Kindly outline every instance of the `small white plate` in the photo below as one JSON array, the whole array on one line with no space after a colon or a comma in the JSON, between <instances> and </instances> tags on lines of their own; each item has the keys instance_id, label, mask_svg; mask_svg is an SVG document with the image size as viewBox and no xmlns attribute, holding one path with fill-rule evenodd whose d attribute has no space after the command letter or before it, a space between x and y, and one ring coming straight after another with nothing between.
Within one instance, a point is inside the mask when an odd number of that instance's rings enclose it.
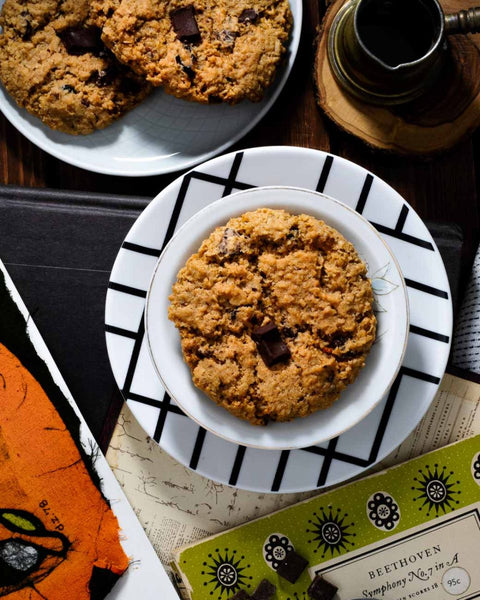
<instances>
[{"instance_id":1,"label":"small white plate","mask_svg":"<svg viewBox=\"0 0 480 600\"><path fill-rule=\"evenodd\" d=\"M300 188L271 186L252 189L233 194L209 205L189 219L173 237L164 250L156 266L147 297L145 323L149 349L155 366L164 386L183 411L204 428L231 442L266 450L282 450L312 446L336 437L363 419L376 405L391 386L401 364L406 348L409 320L406 288L397 261L386 244L367 220L347 206L323 194ZM263 427L255 426L234 416L211 400L193 384L190 371L182 356L179 333L168 317L169 297L178 272L189 258L216 227L224 225L230 218L262 207L285 210L291 213L312 215L338 230L355 248L367 265L370 278L382 270L389 271L390 293L381 296L382 311L378 312L377 339L358 378L346 389L332 406L306 417L287 422L273 422Z\"/></svg>"},{"instance_id":2,"label":"small white plate","mask_svg":"<svg viewBox=\"0 0 480 600\"><path fill-rule=\"evenodd\" d=\"M280 68L275 81L262 101L257 103L246 101L233 106L222 104L204 105L175 98L159 89L130 112L108 127L86 136L74 136L53 130L18 106L0 83L0 110L13 126L32 142L48 153L72 165L95 172L123 176L147 176L167 173L185 169L219 154L251 130L270 109L284 86L293 65L299 44L302 21L302 0L289 0L294 22L284 65ZM0 9L4 1L0 0Z\"/></svg>"}]
</instances>

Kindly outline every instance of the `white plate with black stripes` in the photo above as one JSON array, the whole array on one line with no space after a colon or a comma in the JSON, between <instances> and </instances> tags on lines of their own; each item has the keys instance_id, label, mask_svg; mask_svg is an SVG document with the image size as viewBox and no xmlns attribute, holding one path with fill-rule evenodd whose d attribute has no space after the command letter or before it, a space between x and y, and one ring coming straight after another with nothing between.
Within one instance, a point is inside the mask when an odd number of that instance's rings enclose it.
<instances>
[{"instance_id":1,"label":"white plate with black stripes","mask_svg":"<svg viewBox=\"0 0 480 600\"><path fill-rule=\"evenodd\" d=\"M293 26L285 60L279 71L273 84L266 92L264 99L258 102L243 101L232 107L226 104L205 105L176 98L157 89L139 105L110 126L86 136L75 136L53 130L19 106L0 83L0 110L13 126L34 144L55 157L75 166L94 172L122 176L149 176L184 170L224 151L248 132L262 119L275 102L284 86L294 63L298 48L302 24L302 0L289 0L293 16ZM1 8L5 0L0 0Z\"/></svg>"},{"instance_id":2,"label":"white plate with black stripes","mask_svg":"<svg viewBox=\"0 0 480 600\"><path fill-rule=\"evenodd\" d=\"M449 353L452 324L452 310L448 281L441 257L430 234L420 218L401 196L383 181L364 169L344 159L315 150L289 147L265 147L229 154L209 161L175 180L154 199L133 226L120 250L112 271L106 303L106 334L108 353L115 378L132 411L144 429L166 451L181 463L214 480L246 489L264 492L298 492L335 484L358 475L387 455L400 444L419 422L433 399L444 372ZM177 229L191 216L208 204L235 191L270 185L301 187L322 192L355 209L374 225L394 253L405 277L410 307L410 331L404 360L394 383L383 399L361 422L338 437L316 446L294 450L263 450L234 444L206 431L185 415L163 389L151 360L144 329L145 299L152 274L162 249ZM387 271L378 273L376 283L379 294L388 294L391 284Z\"/></svg>"}]
</instances>

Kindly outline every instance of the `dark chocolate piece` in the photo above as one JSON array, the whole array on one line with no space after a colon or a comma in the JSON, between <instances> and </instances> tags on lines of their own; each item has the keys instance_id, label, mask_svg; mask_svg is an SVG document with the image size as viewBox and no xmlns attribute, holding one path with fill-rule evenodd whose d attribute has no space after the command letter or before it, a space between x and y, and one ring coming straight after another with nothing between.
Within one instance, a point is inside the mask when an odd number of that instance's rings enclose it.
<instances>
[{"instance_id":1,"label":"dark chocolate piece","mask_svg":"<svg viewBox=\"0 0 480 600\"><path fill-rule=\"evenodd\" d=\"M218 250L219 254L227 254L232 255L236 253L240 250L240 245L238 241L240 237L238 233L233 229L229 228L225 228L222 238L218 246ZM231 243L233 239L237 240L236 244Z\"/></svg>"},{"instance_id":2,"label":"dark chocolate piece","mask_svg":"<svg viewBox=\"0 0 480 600\"><path fill-rule=\"evenodd\" d=\"M278 329L273 321L272 321L263 326L255 327L252 331L252 337L263 360L268 367L279 362L290 358L291 354L287 346L282 340Z\"/></svg>"},{"instance_id":3,"label":"dark chocolate piece","mask_svg":"<svg viewBox=\"0 0 480 600\"><path fill-rule=\"evenodd\" d=\"M70 84L66 84L62 86L62 89L67 92L76 94L78 93L76 89L71 85Z\"/></svg>"},{"instance_id":4,"label":"dark chocolate piece","mask_svg":"<svg viewBox=\"0 0 480 600\"><path fill-rule=\"evenodd\" d=\"M263 579L259 584L256 589L251 596L252 600L271 600L276 590L276 586L266 579Z\"/></svg>"},{"instance_id":5,"label":"dark chocolate piece","mask_svg":"<svg viewBox=\"0 0 480 600\"><path fill-rule=\"evenodd\" d=\"M334 348L338 348L342 346L350 339L351 339L351 335L347 335L346 333L338 333L333 335L329 341L329 346Z\"/></svg>"},{"instance_id":6,"label":"dark chocolate piece","mask_svg":"<svg viewBox=\"0 0 480 600\"><path fill-rule=\"evenodd\" d=\"M308 561L294 551L290 551L276 569L278 575L282 577L291 583L296 583L308 564Z\"/></svg>"},{"instance_id":7,"label":"dark chocolate piece","mask_svg":"<svg viewBox=\"0 0 480 600\"><path fill-rule=\"evenodd\" d=\"M107 67L107 69L101 70L98 73L97 80L96 82L99 87L103 87L112 84L115 80L118 74L118 72L114 65L112 65Z\"/></svg>"},{"instance_id":8,"label":"dark chocolate piece","mask_svg":"<svg viewBox=\"0 0 480 600\"><path fill-rule=\"evenodd\" d=\"M31 14L28 10L24 10L20 12L20 16L25 18L25 21L24 30L21 34L22 40L24 41L28 41L31 37L34 31L33 30L31 19Z\"/></svg>"},{"instance_id":9,"label":"dark chocolate piece","mask_svg":"<svg viewBox=\"0 0 480 600\"><path fill-rule=\"evenodd\" d=\"M225 29L215 33L218 40L222 42L227 48L232 49L234 48L236 38L238 37L238 33L233 31L225 30Z\"/></svg>"},{"instance_id":10,"label":"dark chocolate piece","mask_svg":"<svg viewBox=\"0 0 480 600\"><path fill-rule=\"evenodd\" d=\"M127 94L138 94L141 90L142 85L139 81L132 77L127 76L120 79L120 83L119 88L122 93Z\"/></svg>"},{"instance_id":11,"label":"dark chocolate piece","mask_svg":"<svg viewBox=\"0 0 480 600\"><path fill-rule=\"evenodd\" d=\"M107 47L103 46L101 49L96 52L95 53L96 56L100 58L108 59L113 61L117 60L113 54Z\"/></svg>"},{"instance_id":12,"label":"dark chocolate piece","mask_svg":"<svg viewBox=\"0 0 480 600\"><path fill-rule=\"evenodd\" d=\"M291 228L290 226L289 232L286 237L286 239L290 239L289 240L297 238L299 234L299 230L298 226L294 225Z\"/></svg>"},{"instance_id":13,"label":"dark chocolate piece","mask_svg":"<svg viewBox=\"0 0 480 600\"><path fill-rule=\"evenodd\" d=\"M312 600L332 600L337 592L338 588L324 579L320 575L316 575L314 579L310 585L307 592L309 596Z\"/></svg>"},{"instance_id":14,"label":"dark chocolate piece","mask_svg":"<svg viewBox=\"0 0 480 600\"><path fill-rule=\"evenodd\" d=\"M106 69L98 71L98 70L93 71L91 75L88 80L88 83L92 83L100 87L104 87L112 84L115 80L118 74L118 69L113 65L109 65Z\"/></svg>"},{"instance_id":15,"label":"dark chocolate piece","mask_svg":"<svg viewBox=\"0 0 480 600\"><path fill-rule=\"evenodd\" d=\"M195 72L192 68L187 65L184 64L179 55L177 55L175 61L180 65L182 69L185 73L190 81L193 82L193 81L195 77Z\"/></svg>"},{"instance_id":16,"label":"dark chocolate piece","mask_svg":"<svg viewBox=\"0 0 480 600\"><path fill-rule=\"evenodd\" d=\"M237 20L241 23L253 23L257 20L258 16L258 13L253 9L245 9L240 15Z\"/></svg>"},{"instance_id":17,"label":"dark chocolate piece","mask_svg":"<svg viewBox=\"0 0 480 600\"><path fill-rule=\"evenodd\" d=\"M200 41L200 32L195 18L195 14L193 5L189 5L177 9L170 13L170 17L174 30L177 35L178 39L184 43L196 43Z\"/></svg>"},{"instance_id":18,"label":"dark chocolate piece","mask_svg":"<svg viewBox=\"0 0 480 600\"><path fill-rule=\"evenodd\" d=\"M245 590L246 589L241 589L231 597L230 600L250 600L251 598Z\"/></svg>"},{"instance_id":19,"label":"dark chocolate piece","mask_svg":"<svg viewBox=\"0 0 480 600\"><path fill-rule=\"evenodd\" d=\"M24 41L28 41L31 38L33 30L31 23L28 21L26 21L25 28L25 30L22 36L22 40Z\"/></svg>"},{"instance_id":20,"label":"dark chocolate piece","mask_svg":"<svg viewBox=\"0 0 480 600\"><path fill-rule=\"evenodd\" d=\"M104 46L101 40L101 30L96 27L78 28L72 27L58 33L69 55L82 55L89 52L94 53L98 53L104 49Z\"/></svg>"}]
</instances>

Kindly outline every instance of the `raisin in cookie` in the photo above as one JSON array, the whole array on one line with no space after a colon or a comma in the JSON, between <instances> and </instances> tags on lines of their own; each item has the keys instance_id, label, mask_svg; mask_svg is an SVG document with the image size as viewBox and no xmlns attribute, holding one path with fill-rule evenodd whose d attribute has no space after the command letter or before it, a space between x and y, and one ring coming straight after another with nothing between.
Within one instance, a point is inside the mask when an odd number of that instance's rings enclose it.
<instances>
[{"instance_id":1,"label":"raisin in cookie","mask_svg":"<svg viewBox=\"0 0 480 600\"><path fill-rule=\"evenodd\" d=\"M119 6L106 21L103 31L103 40L119 59L156 86L163 86L168 93L187 99L204 103L224 101L232 104L244 99L258 101L263 97L265 90L273 81L278 64L285 52L292 21L288 0L219 0L213 3L208 0L133 0L122 0Z\"/></svg>"},{"instance_id":2,"label":"raisin in cookie","mask_svg":"<svg viewBox=\"0 0 480 600\"><path fill-rule=\"evenodd\" d=\"M125 66L121 65L101 41L101 30L93 25L90 13L90 4L88 0L32 0L27 2L20 0L6 0L0 18L3 32L0 36L0 78L7 90L19 104L52 128L71 134L87 134L107 126L141 101L149 92L150 86Z\"/></svg>"},{"instance_id":3,"label":"raisin in cookie","mask_svg":"<svg viewBox=\"0 0 480 600\"><path fill-rule=\"evenodd\" d=\"M169 317L180 331L183 355L191 370L194 383L212 399L236 416L258 425L270 421L287 421L330 406L339 396L342 390L356 378L375 339L376 321L372 308L373 294L365 266L352 245L337 231L311 216L290 214L282 210L260 209L230 220L225 226L216 229L179 272L170 297Z\"/></svg>"}]
</instances>

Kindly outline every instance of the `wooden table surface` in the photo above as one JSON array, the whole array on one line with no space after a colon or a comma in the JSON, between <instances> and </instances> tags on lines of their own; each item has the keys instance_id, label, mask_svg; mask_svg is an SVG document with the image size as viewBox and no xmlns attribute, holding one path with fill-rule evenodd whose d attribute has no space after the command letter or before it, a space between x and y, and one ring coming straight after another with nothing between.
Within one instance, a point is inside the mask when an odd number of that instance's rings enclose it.
<instances>
[{"instance_id":1,"label":"wooden table surface","mask_svg":"<svg viewBox=\"0 0 480 600\"><path fill-rule=\"evenodd\" d=\"M317 28L325 11L324 1L304 0L304 23L300 48L292 74L277 103L261 123L232 149L270 145L292 145L320 149L349 159L367 168L390 184L410 203L423 219L458 224L462 227L465 240L462 279L463 284L468 275L479 239L480 225L479 191L480 187L480 131L445 154L428 159L409 159L381 153L370 149L362 143L342 132L326 119L316 106L312 78L314 44ZM95 174L69 165L47 154L32 144L19 133L0 114L0 184L5 184L153 196L179 175L178 174L141 178L125 178Z\"/></svg>"}]
</instances>

